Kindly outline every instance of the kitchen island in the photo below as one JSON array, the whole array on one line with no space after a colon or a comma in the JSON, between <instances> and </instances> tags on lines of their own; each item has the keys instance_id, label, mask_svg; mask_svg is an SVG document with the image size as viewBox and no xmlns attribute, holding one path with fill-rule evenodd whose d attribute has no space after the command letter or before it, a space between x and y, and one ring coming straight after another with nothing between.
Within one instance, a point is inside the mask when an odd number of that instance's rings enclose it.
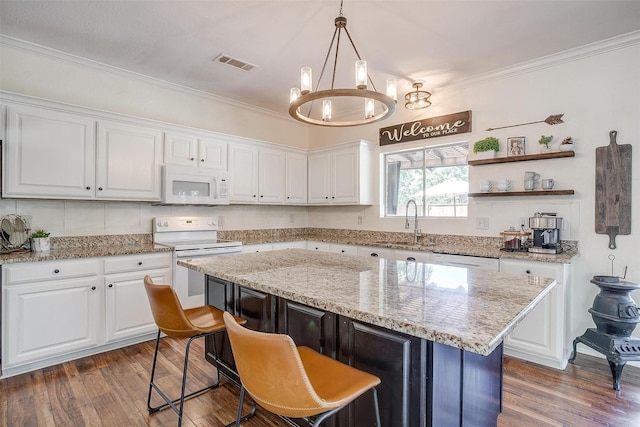
<instances>
[{"instance_id":1,"label":"kitchen island","mask_svg":"<svg viewBox=\"0 0 640 427\"><path fill-rule=\"evenodd\" d=\"M306 345L353 366L379 376L382 380L379 390L382 422L386 426L494 426L501 409L502 385L502 340L556 284L552 279L514 275L405 261L378 259L293 249L287 250L178 261L182 265L207 274L206 298L208 303L247 318L249 328L270 332L288 333L300 345ZM340 426L373 426L370 400L364 397L339 414L335 422ZM233 359L225 339L221 338L216 344L229 368L222 371L233 377ZM213 351L211 339L206 348Z\"/></svg>"}]
</instances>

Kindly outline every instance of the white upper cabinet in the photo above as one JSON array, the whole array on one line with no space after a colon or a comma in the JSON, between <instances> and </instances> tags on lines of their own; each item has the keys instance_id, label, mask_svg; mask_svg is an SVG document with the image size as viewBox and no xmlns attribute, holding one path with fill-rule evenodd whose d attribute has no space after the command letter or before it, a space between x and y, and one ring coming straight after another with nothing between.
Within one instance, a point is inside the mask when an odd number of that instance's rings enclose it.
<instances>
[{"instance_id":1,"label":"white upper cabinet","mask_svg":"<svg viewBox=\"0 0 640 427\"><path fill-rule=\"evenodd\" d=\"M160 130L122 123L106 121L98 121L98 137L96 167L96 176L97 198L120 200L160 200L161 192L162 134Z\"/></svg>"},{"instance_id":2,"label":"white upper cabinet","mask_svg":"<svg viewBox=\"0 0 640 427\"><path fill-rule=\"evenodd\" d=\"M94 119L78 115L53 110L21 105L7 107L7 131L6 140L3 145L4 163L3 196L8 197L61 198L91 198L94 193L96 123Z\"/></svg>"},{"instance_id":3,"label":"white upper cabinet","mask_svg":"<svg viewBox=\"0 0 640 427\"><path fill-rule=\"evenodd\" d=\"M358 204L367 205L372 203L371 167L372 155L372 145L364 140L353 143L345 144L335 147L312 150L308 157L308 204Z\"/></svg>"},{"instance_id":4,"label":"white upper cabinet","mask_svg":"<svg viewBox=\"0 0 640 427\"><path fill-rule=\"evenodd\" d=\"M3 196L21 198L134 200L159 201L161 186L162 130L133 122L124 122L97 117L95 111L46 101L35 101L29 99L30 103L25 102L7 103L7 134L3 149Z\"/></svg>"},{"instance_id":5,"label":"white upper cabinet","mask_svg":"<svg viewBox=\"0 0 640 427\"><path fill-rule=\"evenodd\" d=\"M285 184L286 180L285 161L285 151L277 148L268 148L258 145L232 143L229 147L229 165L230 203L248 203L285 204Z\"/></svg>"},{"instance_id":6,"label":"white upper cabinet","mask_svg":"<svg viewBox=\"0 0 640 427\"><path fill-rule=\"evenodd\" d=\"M285 192L286 195L285 204L296 204L307 205L307 157L305 154L293 153L286 153L285 160L286 175Z\"/></svg>"},{"instance_id":7,"label":"white upper cabinet","mask_svg":"<svg viewBox=\"0 0 640 427\"><path fill-rule=\"evenodd\" d=\"M198 167L212 169L227 169L227 144L226 140L212 136L207 137L175 132L166 132L165 136L164 155L164 163L169 164Z\"/></svg>"}]
</instances>

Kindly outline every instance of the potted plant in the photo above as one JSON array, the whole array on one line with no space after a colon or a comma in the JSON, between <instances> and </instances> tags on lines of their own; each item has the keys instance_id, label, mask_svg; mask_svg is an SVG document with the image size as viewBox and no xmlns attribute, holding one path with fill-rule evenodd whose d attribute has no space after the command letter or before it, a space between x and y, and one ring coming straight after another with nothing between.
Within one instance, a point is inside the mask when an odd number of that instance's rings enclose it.
<instances>
[{"instance_id":1,"label":"potted plant","mask_svg":"<svg viewBox=\"0 0 640 427\"><path fill-rule=\"evenodd\" d=\"M38 252L45 252L50 250L50 241L49 237L51 233L43 229L36 229L31 235L31 250Z\"/></svg>"},{"instance_id":2,"label":"potted plant","mask_svg":"<svg viewBox=\"0 0 640 427\"><path fill-rule=\"evenodd\" d=\"M487 137L474 143L473 150L476 155L477 153L477 158L487 158L494 157L499 150L499 140L494 137Z\"/></svg>"},{"instance_id":3,"label":"potted plant","mask_svg":"<svg viewBox=\"0 0 640 427\"><path fill-rule=\"evenodd\" d=\"M549 145L553 138L553 136L548 136L542 135L538 141L541 145L541 151L542 153L551 151L551 149Z\"/></svg>"},{"instance_id":4,"label":"potted plant","mask_svg":"<svg viewBox=\"0 0 640 427\"><path fill-rule=\"evenodd\" d=\"M560 151L572 151L573 149L573 140L571 136L567 136L569 137L564 138L561 143L559 147Z\"/></svg>"}]
</instances>

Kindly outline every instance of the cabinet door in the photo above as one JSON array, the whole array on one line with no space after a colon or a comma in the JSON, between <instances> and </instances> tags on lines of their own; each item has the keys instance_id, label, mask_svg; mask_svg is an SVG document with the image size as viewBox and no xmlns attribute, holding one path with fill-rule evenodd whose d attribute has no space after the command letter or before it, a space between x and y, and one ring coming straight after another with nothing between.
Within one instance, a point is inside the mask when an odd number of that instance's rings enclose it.
<instances>
[{"instance_id":1,"label":"cabinet door","mask_svg":"<svg viewBox=\"0 0 640 427\"><path fill-rule=\"evenodd\" d=\"M236 291L236 314L241 317L247 320L246 327L255 330L265 332L275 332L276 312L276 297L272 295L249 289L241 286L237 286Z\"/></svg>"},{"instance_id":2,"label":"cabinet door","mask_svg":"<svg viewBox=\"0 0 640 427\"><path fill-rule=\"evenodd\" d=\"M243 203L257 203L258 189L258 149L255 147L231 144L229 148L229 194L230 202Z\"/></svg>"},{"instance_id":3,"label":"cabinet door","mask_svg":"<svg viewBox=\"0 0 640 427\"><path fill-rule=\"evenodd\" d=\"M285 197L285 154L282 150L259 149L259 203L274 204L280 204L284 203Z\"/></svg>"},{"instance_id":4,"label":"cabinet door","mask_svg":"<svg viewBox=\"0 0 640 427\"><path fill-rule=\"evenodd\" d=\"M140 200L159 201L161 193L162 137L162 132L156 129L116 122L100 121L98 125L98 145L96 165L96 184L97 188L96 197L105 199L126 200Z\"/></svg>"},{"instance_id":5,"label":"cabinet door","mask_svg":"<svg viewBox=\"0 0 640 427\"><path fill-rule=\"evenodd\" d=\"M9 197L52 198L92 198L94 194L95 168L95 120L83 116L25 106L8 106L7 111L8 116L7 129L7 139L4 145L5 165L3 184L3 195Z\"/></svg>"},{"instance_id":6,"label":"cabinet door","mask_svg":"<svg viewBox=\"0 0 640 427\"><path fill-rule=\"evenodd\" d=\"M307 204L307 156L302 154L288 153L286 155L286 204Z\"/></svg>"},{"instance_id":7,"label":"cabinet door","mask_svg":"<svg viewBox=\"0 0 640 427\"><path fill-rule=\"evenodd\" d=\"M564 346L565 328L565 305L563 275L564 265L560 264L514 260L500 260L500 271L506 273L524 274L532 276L538 276L557 279L558 283L555 287L519 324L505 339L505 354L512 355L530 361L558 368L566 366Z\"/></svg>"},{"instance_id":8,"label":"cabinet door","mask_svg":"<svg viewBox=\"0 0 640 427\"><path fill-rule=\"evenodd\" d=\"M3 323L3 368L41 360L96 346L99 339L98 335L100 316L101 295L96 277L43 282L5 287L6 311Z\"/></svg>"},{"instance_id":9,"label":"cabinet door","mask_svg":"<svg viewBox=\"0 0 640 427\"><path fill-rule=\"evenodd\" d=\"M198 138L198 166L203 168L227 170L227 142L212 138Z\"/></svg>"},{"instance_id":10,"label":"cabinet door","mask_svg":"<svg viewBox=\"0 0 640 427\"><path fill-rule=\"evenodd\" d=\"M308 158L308 204L329 204L330 202L329 196L330 188L329 182L330 170L330 155L326 153L322 154L310 155Z\"/></svg>"},{"instance_id":11,"label":"cabinet door","mask_svg":"<svg viewBox=\"0 0 640 427\"><path fill-rule=\"evenodd\" d=\"M223 365L218 365L222 372L238 381L239 379L228 336L226 332L217 334L213 336L205 337L205 356L208 361L215 365L216 363L215 354ZM234 293L235 285L231 282L226 281L206 275L205 301L210 305L224 311L228 311L235 314L234 305Z\"/></svg>"},{"instance_id":12,"label":"cabinet door","mask_svg":"<svg viewBox=\"0 0 640 427\"><path fill-rule=\"evenodd\" d=\"M339 316L338 321L338 360L377 376L381 379L381 384L377 387L380 408L381 422L383 426L412 426L425 425L422 413L425 403L421 391L423 387L421 383L426 377L423 360L426 355L425 342L420 339ZM371 394L367 393L337 415L340 426L375 426L375 416Z\"/></svg>"},{"instance_id":13,"label":"cabinet door","mask_svg":"<svg viewBox=\"0 0 640 427\"><path fill-rule=\"evenodd\" d=\"M105 276L105 320L106 342L110 342L151 333L157 330L144 286L144 275L148 273L154 283L160 283L167 284L172 282L172 269L151 271Z\"/></svg>"},{"instance_id":14,"label":"cabinet door","mask_svg":"<svg viewBox=\"0 0 640 427\"><path fill-rule=\"evenodd\" d=\"M359 202L359 183L360 179L359 162L359 153L357 147L337 150L333 153L331 173L331 203L340 203L351 204Z\"/></svg>"},{"instance_id":15,"label":"cabinet door","mask_svg":"<svg viewBox=\"0 0 640 427\"><path fill-rule=\"evenodd\" d=\"M332 252L342 254L357 255L358 250L357 246L353 245L339 244L331 244L330 248L330 252Z\"/></svg>"},{"instance_id":16,"label":"cabinet door","mask_svg":"<svg viewBox=\"0 0 640 427\"><path fill-rule=\"evenodd\" d=\"M278 315L278 332L284 334L291 336L297 346L306 346L318 352L333 358L335 357L336 316L332 313L280 298L279 300Z\"/></svg>"},{"instance_id":17,"label":"cabinet door","mask_svg":"<svg viewBox=\"0 0 640 427\"><path fill-rule=\"evenodd\" d=\"M198 141L195 136L172 132L165 132L164 151L164 163L185 166L196 166L198 158Z\"/></svg>"}]
</instances>

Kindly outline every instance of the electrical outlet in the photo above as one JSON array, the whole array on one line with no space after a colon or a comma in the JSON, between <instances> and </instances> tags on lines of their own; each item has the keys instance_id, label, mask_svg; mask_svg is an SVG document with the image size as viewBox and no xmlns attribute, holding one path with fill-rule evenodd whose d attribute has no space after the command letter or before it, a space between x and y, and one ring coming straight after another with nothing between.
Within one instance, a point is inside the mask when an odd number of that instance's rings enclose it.
<instances>
[{"instance_id":1,"label":"electrical outlet","mask_svg":"<svg viewBox=\"0 0 640 427\"><path fill-rule=\"evenodd\" d=\"M225 221L225 217L221 215L222 216L218 216L218 226L224 226Z\"/></svg>"},{"instance_id":2,"label":"electrical outlet","mask_svg":"<svg viewBox=\"0 0 640 427\"><path fill-rule=\"evenodd\" d=\"M289 223L294 223L295 221L295 215L292 213L290 213L289 216Z\"/></svg>"},{"instance_id":3,"label":"electrical outlet","mask_svg":"<svg viewBox=\"0 0 640 427\"><path fill-rule=\"evenodd\" d=\"M476 229L489 229L489 218L487 217L476 217Z\"/></svg>"},{"instance_id":4,"label":"electrical outlet","mask_svg":"<svg viewBox=\"0 0 640 427\"><path fill-rule=\"evenodd\" d=\"M363 219L363 218L360 214L357 218L357 225L362 225Z\"/></svg>"}]
</instances>

